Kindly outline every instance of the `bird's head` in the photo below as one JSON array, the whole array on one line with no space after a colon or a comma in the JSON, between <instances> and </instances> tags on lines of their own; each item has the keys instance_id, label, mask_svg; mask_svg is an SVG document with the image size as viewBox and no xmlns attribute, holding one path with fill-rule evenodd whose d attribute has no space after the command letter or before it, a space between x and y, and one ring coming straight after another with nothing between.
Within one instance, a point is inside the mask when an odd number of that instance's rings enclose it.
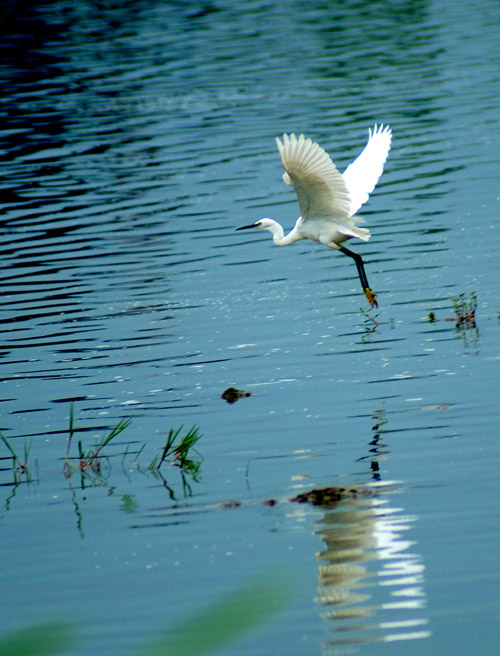
<instances>
[{"instance_id":1,"label":"bird's head","mask_svg":"<svg viewBox=\"0 0 500 656\"><path fill-rule=\"evenodd\" d=\"M252 224L240 227L235 230L239 230L250 229L254 228L268 230L272 230L273 226L277 223L271 219L267 218L263 218Z\"/></svg>"}]
</instances>

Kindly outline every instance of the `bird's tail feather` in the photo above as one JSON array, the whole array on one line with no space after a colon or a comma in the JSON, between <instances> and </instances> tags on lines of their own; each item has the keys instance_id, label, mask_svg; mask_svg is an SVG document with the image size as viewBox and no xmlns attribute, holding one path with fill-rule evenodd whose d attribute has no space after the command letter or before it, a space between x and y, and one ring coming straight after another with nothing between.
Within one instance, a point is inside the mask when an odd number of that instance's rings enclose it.
<instances>
[{"instance_id":1,"label":"bird's tail feather","mask_svg":"<svg viewBox=\"0 0 500 656\"><path fill-rule=\"evenodd\" d=\"M362 240L367 241L371 238L371 234L370 230L363 228L361 228L356 226L352 228L352 229L355 234L355 236Z\"/></svg>"}]
</instances>

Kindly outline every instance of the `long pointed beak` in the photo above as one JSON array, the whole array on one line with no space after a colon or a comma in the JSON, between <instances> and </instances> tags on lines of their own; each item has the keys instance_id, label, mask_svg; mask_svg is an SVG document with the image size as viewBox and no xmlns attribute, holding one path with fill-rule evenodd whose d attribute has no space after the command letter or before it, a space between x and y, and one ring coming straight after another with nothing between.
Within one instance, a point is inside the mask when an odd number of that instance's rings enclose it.
<instances>
[{"instance_id":1,"label":"long pointed beak","mask_svg":"<svg viewBox=\"0 0 500 656\"><path fill-rule=\"evenodd\" d=\"M236 229L237 230L241 230L255 228L257 227L257 224L255 222L254 224L243 226Z\"/></svg>"}]
</instances>

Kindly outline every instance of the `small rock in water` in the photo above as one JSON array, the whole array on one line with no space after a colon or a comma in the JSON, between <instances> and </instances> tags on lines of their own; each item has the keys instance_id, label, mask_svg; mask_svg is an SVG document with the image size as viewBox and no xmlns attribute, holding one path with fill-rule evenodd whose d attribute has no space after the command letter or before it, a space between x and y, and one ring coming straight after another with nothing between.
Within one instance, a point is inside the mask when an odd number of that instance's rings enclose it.
<instances>
[{"instance_id":1,"label":"small rock in water","mask_svg":"<svg viewBox=\"0 0 500 656\"><path fill-rule=\"evenodd\" d=\"M235 403L237 400L251 396L250 392L239 390L233 387L228 387L220 396L229 403Z\"/></svg>"},{"instance_id":2,"label":"small rock in water","mask_svg":"<svg viewBox=\"0 0 500 656\"><path fill-rule=\"evenodd\" d=\"M369 491L355 488L333 487L328 487L310 490L291 499L289 501L300 503L309 503L316 506L335 506L340 502L347 499L354 499L360 496L365 496L369 494Z\"/></svg>"}]
</instances>

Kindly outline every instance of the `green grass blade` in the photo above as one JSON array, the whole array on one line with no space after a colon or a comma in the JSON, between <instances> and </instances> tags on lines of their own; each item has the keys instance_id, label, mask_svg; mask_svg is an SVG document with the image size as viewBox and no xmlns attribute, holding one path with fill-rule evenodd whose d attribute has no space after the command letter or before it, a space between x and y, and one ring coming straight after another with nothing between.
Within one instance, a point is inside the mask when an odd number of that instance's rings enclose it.
<instances>
[{"instance_id":1,"label":"green grass blade","mask_svg":"<svg viewBox=\"0 0 500 656\"><path fill-rule=\"evenodd\" d=\"M25 460L24 464L27 465L28 460L31 450L33 441L32 438L28 440L30 441L25 441L24 446L24 460Z\"/></svg>"},{"instance_id":2,"label":"green grass blade","mask_svg":"<svg viewBox=\"0 0 500 656\"><path fill-rule=\"evenodd\" d=\"M73 642L74 632L65 624L57 622L48 622L28 627L26 627L7 636L0 640L0 656L50 656L58 653L67 648L69 644Z\"/></svg>"},{"instance_id":3,"label":"green grass blade","mask_svg":"<svg viewBox=\"0 0 500 656\"><path fill-rule=\"evenodd\" d=\"M279 577L268 576L245 586L178 625L175 629L165 634L161 640L148 649L137 652L135 656L193 656L214 651L238 639L267 621L291 603L291 597L289 589Z\"/></svg>"},{"instance_id":4,"label":"green grass blade","mask_svg":"<svg viewBox=\"0 0 500 656\"><path fill-rule=\"evenodd\" d=\"M125 418L120 420L118 424L113 428L109 434L103 441L103 445L107 444L115 437L123 431L129 426L132 421L132 418Z\"/></svg>"},{"instance_id":5,"label":"green grass blade","mask_svg":"<svg viewBox=\"0 0 500 656\"><path fill-rule=\"evenodd\" d=\"M157 454L153 459L148 467L148 471L150 471L154 473L158 471L158 467L159 457Z\"/></svg>"},{"instance_id":6,"label":"green grass blade","mask_svg":"<svg viewBox=\"0 0 500 656\"><path fill-rule=\"evenodd\" d=\"M167 439L160 458L156 468L158 471L164 461L170 454L172 448L182 428L182 426L175 430L170 427L167 437Z\"/></svg>"},{"instance_id":7,"label":"green grass blade","mask_svg":"<svg viewBox=\"0 0 500 656\"><path fill-rule=\"evenodd\" d=\"M180 443L175 449L176 454L179 459L183 460L186 458L189 451L199 440L202 436L197 427L193 426L190 430L185 436Z\"/></svg>"},{"instance_id":8,"label":"green grass blade","mask_svg":"<svg viewBox=\"0 0 500 656\"><path fill-rule=\"evenodd\" d=\"M7 439L8 438L5 438L3 434L0 433L0 438L7 448L11 454L11 455L16 462L18 459L17 455Z\"/></svg>"},{"instance_id":9,"label":"green grass blade","mask_svg":"<svg viewBox=\"0 0 500 656\"><path fill-rule=\"evenodd\" d=\"M74 418L74 403L70 403L69 427L69 435L70 439L71 439L75 431Z\"/></svg>"},{"instance_id":10,"label":"green grass blade","mask_svg":"<svg viewBox=\"0 0 500 656\"><path fill-rule=\"evenodd\" d=\"M129 426L132 421L131 417L119 421L117 425L113 428L107 436L105 436L95 450L93 454L94 457L97 457L102 449L106 446L119 434Z\"/></svg>"}]
</instances>

